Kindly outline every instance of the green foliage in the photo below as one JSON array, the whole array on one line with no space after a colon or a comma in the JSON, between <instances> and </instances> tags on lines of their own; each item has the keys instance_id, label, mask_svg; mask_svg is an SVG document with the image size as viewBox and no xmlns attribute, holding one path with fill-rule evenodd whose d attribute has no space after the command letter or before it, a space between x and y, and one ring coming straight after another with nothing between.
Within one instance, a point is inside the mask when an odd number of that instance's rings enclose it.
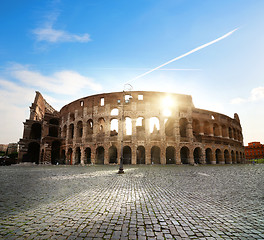
<instances>
[{"instance_id":1,"label":"green foliage","mask_svg":"<svg viewBox=\"0 0 264 240\"><path fill-rule=\"evenodd\" d=\"M0 151L0 156L5 156L5 152L4 151Z\"/></svg>"},{"instance_id":2,"label":"green foliage","mask_svg":"<svg viewBox=\"0 0 264 240\"><path fill-rule=\"evenodd\" d=\"M249 161L252 163L253 163L253 162L258 164L263 163L264 163L264 159L253 159Z\"/></svg>"}]
</instances>

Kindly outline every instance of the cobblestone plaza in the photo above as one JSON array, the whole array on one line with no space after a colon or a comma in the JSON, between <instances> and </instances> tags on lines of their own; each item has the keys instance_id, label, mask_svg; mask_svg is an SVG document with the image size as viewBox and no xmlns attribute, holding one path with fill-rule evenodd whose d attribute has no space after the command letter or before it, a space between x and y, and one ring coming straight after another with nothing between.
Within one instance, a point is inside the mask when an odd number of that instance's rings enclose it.
<instances>
[{"instance_id":1,"label":"cobblestone plaza","mask_svg":"<svg viewBox=\"0 0 264 240\"><path fill-rule=\"evenodd\" d=\"M0 167L1 186L0 191L0 239L264 239L264 165L221 165L179 166L173 165L125 166L125 174L117 175L118 166L16 166Z\"/></svg>"}]
</instances>

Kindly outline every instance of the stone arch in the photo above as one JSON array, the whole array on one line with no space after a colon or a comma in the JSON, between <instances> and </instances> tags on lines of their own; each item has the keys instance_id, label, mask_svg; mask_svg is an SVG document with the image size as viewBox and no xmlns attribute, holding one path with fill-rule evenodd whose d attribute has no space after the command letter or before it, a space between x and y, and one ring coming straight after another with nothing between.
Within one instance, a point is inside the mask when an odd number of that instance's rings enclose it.
<instances>
[{"instance_id":1,"label":"stone arch","mask_svg":"<svg viewBox=\"0 0 264 240\"><path fill-rule=\"evenodd\" d=\"M23 160L25 162L30 162L34 163L39 164L40 148L40 147L39 143L35 142L32 142L28 144L28 150L26 156Z\"/></svg>"},{"instance_id":2,"label":"stone arch","mask_svg":"<svg viewBox=\"0 0 264 240\"><path fill-rule=\"evenodd\" d=\"M156 146L153 146L151 149L151 163L154 164L160 164L160 148Z\"/></svg>"},{"instance_id":3,"label":"stone arch","mask_svg":"<svg viewBox=\"0 0 264 240\"><path fill-rule=\"evenodd\" d=\"M211 134L210 127L210 123L207 121L205 121L204 124L204 135L208 135L207 136Z\"/></svg>"},{"instance_id":4,"label":"stone arch","mask_svg":"<svg viewBox=\"0 0 264 240\"><path fill-rule=\"evenodd\" d=\"M113 108L111 111L110 115L112 116L116 116L120 113L119 112L118 108Z\"/></svg>"},{"instance_id":5,"label":"stone arch","mask_svg":"<svg viewBox=\"0 0 264 240\"><path fill-rule=\"evenodd\" d=\"M105 122L104 117L103 119L102 117L98 119L99 129L99 133L104 133L105 131Z\"/></svg>"},{"instance_id":6,"label":"stone arch","mask_svg":"<svg viewBox=\"0 0 264 240\"><path fill-rule=\"evenodd\" d=\"M61 152L61 162L59 163L63 164L66 164L66 152L64 148Z\"/></svg>"},{"instance_id":7,"label":"stone arch","mask_svg":"<svg viewBox=\"0 0 264 240\"><path fill-rule=\"evenodd\" d=\"M222 137L223 137L227 138L228 136L228 131L226 126L224 125L222 125Z\"/></svg>"},{"instance_id":8,"label":"stone arch","mask_svg":"<svg viewBox=\"0 0 264 240\"><path fill-rule=\"evenodd\" d=\"M126 164L131 164L131 160L132 156L131 148L129 146L125 146L123 149L123 163Z\"/></svg>"},{"instance_id":9,"label":"stone arch","mask_svg":"<svg viewBox=\"0 0 264 240\"><path fill-rule=\"evenodd\" d=\"M236 151L236 159L237 163L240 163L241 162L240 159L238 151Z\"/></svg>"},{"instance_id":10,"label":"stone arch","mask_svg":"<svg viewBox=\"0 0 264 240\"><path fill-rule=\"evenodd\" d=\"M166 164L176 164L175 153L175 148L171 146L170 146L166 148Z\"/></svg>"},{"instance_id":11,"label":"stone arch","mask_svg":"<svg viewBox=\"0 0 264 240\"><path fill-rule=\"evenodd\" d=\"M231 154L232 163L235 163L236 162L235 155L234 151L232 149Z\"/></svg>"},{"instance_id":12,"label":"stone arch","mask_svg":"<svg viewBox=\"0 0 264 240\"><path fill-rule=\"evenodd\" d=\"M100 165L104 164L104 148L102 146L98 146L100 147L97 147L96 152L96 157L95 161L96 159L95 163L98 164L102 164Z\"/></svg>"},{"instance_id":13,"label":"stone arch","mask_svg":"<svg viewBox=\"0 0 264 240\"><path fill-rule=\"evenodd\" d=\"M118 135L118 119L114 119L116 118L112 119L111 118L110 125L110 136L114 136Z\"/></svg>"},{"instance_id":14,"label":"stone arch","mask_svg":"<svg viewBox=\"0 0 264 240\"><path fill-rule=\"evenodd\" d=\"M180 133L180 137L187 137L187 126L188 122L186 118L181 118L179 121Z\"/></svg>"},{"instance_id":15,"label":"stone arch","mask_svg":"<svg viewBox=\"0 0 264 240\"><path fill-rule=\"evenodd\" d=\"M62 137L65 138L67 137L67 125L64 125L62 133Z\"/></svg>"},{"instance_id":16,"label":"stone arch","mask_svg":"<svg viewBox=\"0 0 264 240\"><path fill-rule=\"evenodd\" d=\"M128 135L132 135L132 121L130 117L125 117L125 134Z\"/></svg>"},{"instance_id":17,"label":"stone arch","mask_svg":"<svg viewBox=\"0 0 264 240\"><path fill-rule=\"evenodd\" d=\"M78 138L82 138L83 134L83 125L82 121L78 121L77 126L77 136Z\"/></svg>"},{"instance_id":18,"label":"stone arch","mask_svg":"<svg viewBox=\"0 0 264 240\"><path fill-rule=\"evenodd\" d=\"M71 122L75 121L75 114L74 113L70 113L70 120Z\"/></svg>"},{"instance_id":19,"label":"stone arch","mask_svg":"<svg viewBox=\"0 0 264 240\"><path fill-rule=\"evenodd\" d=\"M57 140L52 142L51 153L51 163L54 164L59 164L60 162L60 148L61 144L60 141Z\"/></svg>"},{"instance_id":20,"label":"stone arch","mask_svg":"<svg viewBox=\"0 0 264 240\"><path fill-rule=\"evenodd\" d=\"M137 164L145 164L145 147L143 146L138 146L137 151Z\"/></svg>"},{"instance_id":21,"label":"stone arch","mask_svg":"<svg viewBox=\"0 0 264 240\"><path fill-rule=\"evenodd\" d=\"M194 163L197 164L201 164L202 162L202 149L200 147L196 147L194 150L193 155L194 159Z\"/></svg>"},{"instance_id":22,"label":"stone arch","mask_svg":"<svg viewBox=\"0 0 264 240\"><path fill-rule=\"evenodd\" d=\"M209 148L207 148L206 151L206 164L211 164L213 160L212 150Z\"/></svg>"},{"instance_id":23,"label":"stone arch","mask_svg":"<svg viewBox=\"0 0 264 240\"><path fill-rule=\"evenodd\" d=\"M182 147L180 151L181 161L182 164L187 164L189 163L190 153L189 148L185 146L183 147Z\"/></svg>"},{"instance_id":24,"label":"stone arch","mask_svg":"<svg viewBox=\"0 0 264 240\"><path fill-rule=\"evenodd\" d=\"M200 131L200 124L199 120L195 119L193 119L192 124L193 131L193 135L195 136L199 135Z\"/></svg>"},{"instance_id":25,"label":"stone arch","mask_svg":"<svg viewBox=\"0 0 264 240\"><path fill-rule=\"evenodd\" d=\"M225 164L226 164L230 163L230 155L228 150L226 149L224 152L224 156Z\"/></svg>"},{"instance_id":26,"label":"stone arch","mask_svg":"<svg viewBox=\"0 0 264 240\"><path fill-rule=\"evenodd\" d=\"M88 146L85 150L85 158L86 164L91 164L91 148L89 147Z\"/></svg>"},{"instance_id":27,"label":"stone arch","mask_svg":"<svg viewBox=\"0 0 264 240\"><path fill-rule=\"evenodd\" d=\"M77 147L75 153L75 164L80 164L81 162L81 151L80 147Z\"/></svg>"},{"instance_id":28,"label":"stone arch","mask_svg":"<svg viewBox=\"0 0 264 240\"><path fill-rule=\"evenodd\" d=\"M215 154L216 164L219 164L221 161L222 160L221 151L220 149L216 149Z\"/></svg>"},{"instance_id":29,"label":"stone arch","mask_svg":"<svg viewBox=\"0 0 264 240\"><path fill-rule=\"evenodd\" d=\"M213 132L214 136L220 136L220 126L219 128L218 124L214 123L213 128Z\"/></svg>"},{"instance_id":30,"label":"stone arch","mask_svg":"<svg viewBox=\"0 0 264 240\"><path fill-rule=\"evenodd\" d=\"M173 136L174 122L172 118L168 118L165 124L165 135L168 136Z\"/></svg>"},{"instance_id":31,"label":"stone arch","mask_svg":"<svg viewBox=\"0 0 264 240\"><path fill-rule=\"evenodd\" d=\"M149 123L150 121L150 125L149 127L150 133L155 133L153 134L158 133L159 133L160 125L159 119L156 117L151 117Z\"/></svg>"},{"instance_id":32,"label":"stone arch","mask_svg":"<svg viewBox=\"0 0 264 240\"><path fill-rule=\"evenodd\" d=\"M49 131L48 136L54 137L58 137L58 127L56 126L49 126Z\"/></svg>"},{"instance_id":33,"label":"stone arch","mask_svg":"<svg viewBox=\"0 0 264 240\"><path fill-rule=\"evenodd\" d=\"M69 139L73 139L74 137L74 124L73 123L69 125Z\"/></svg>"},{"instance_id":34,"label":"stone arch","mask_svg":"<svg viewBox=\"0 0 264 240\"><path fill-rule=\"evenodd\" d=\"M142 117L138 117L136 120L136 130L137 134L144 133L145 131L145 119Z\"/></svg>"},{"instance_id":35,"label":"stone arch","mask_svg":"<svg viewBox=\"0 0 264 240\"><path fill-rule=\"evenodd\" d=\"M117 148L115 146L111 146L109 149L108 153L109 157L109 163L112 164L116 164L118 162L117 159Z\"/></svg>"},{"instance_id":36,"label":"stone arch","mask_svg":"<svg viewBox=\"0 0 264 240\"><path fill-rule=\"evenodd\" d=\"M41 124L39 123L34 123L31 125L30 138L31 139L35 139L37 140L41 138Z\"/></svg>"},{"instance_id":37,"label":"stone arch","mask_svg":"<svg viewBox=\"0 0 264 240\"><path fill-rule=\"evenodd\" d=\"M56 125L58 126L59 124L59 120L54 118L53 118L49 120L49 124Z\"/></svg>"},{"instance_id":38,"label":"stone arch","mask_svg":"<svg viewBox=\"0 0 264 240\"><path fill-rule=\"evenodd\" d=\"M67 159L68 163L68 164L72 165L72 158L73 154L71 153L73 153L72 148L69 148L67 152L67 157L68 161Z\"/></svg>"}]
</instances>

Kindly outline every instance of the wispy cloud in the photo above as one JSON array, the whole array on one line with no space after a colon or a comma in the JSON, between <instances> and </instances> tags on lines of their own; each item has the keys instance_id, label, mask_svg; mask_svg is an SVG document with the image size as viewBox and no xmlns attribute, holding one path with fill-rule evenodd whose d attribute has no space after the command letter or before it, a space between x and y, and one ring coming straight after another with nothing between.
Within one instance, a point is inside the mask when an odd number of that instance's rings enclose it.
<instances>
[{"instance_id":1,"label":"wispy cloud","mask_svg":"<svg viewBox=\"0 0 264 240\"><path fill-rule=\"evenodd\" d=\"M255 102L264 100L264 87L260 86L260 87L255 88L251 90L250 95L248 98L235 98L231 100L231 104L239 104L247 102Z\"/></svg>"},{"instance_id":2,"label":"wispy cloud","mask_svg":"<svg viewBox=\"0 0 264 240\"><path fill-rule=\"evenodd\" d=\"M234 33L234 32L238 30L238 28L235 29L218 38L212 41L202 45L194 49L171 60L159 66L144 73L134 78L127 82L128 83L129 83L138 79L148 74L165 66L171 63L187 56L191 54L204 48L222 40Z\"/></svg>"},{"instance_id":3,"label":"wispy cloud","mask_svg":"<svg viewBox=\"0 0 264 240\"><path fill-rule=\"evenodd\" d=\"M102 88L100 84L94 82L94 80L88 77L82 75L74 71L67 70L58 72L56 72L50 76L45 76L39 72L30 70L26 67L22 65L14 65L11 71L11 75L28 86L39 88L45 91L52 93L68 95L73 95L77 94L80 90L85 88L90 89L94 91L100 91Z\"/></svg>"},{"instance_id":4,"label":"wispy cloud","mask_svg":"<svg viewBox=\"0 0 264 240\"><path fill-rule=\"evenodd\" d=\"M56 43L63 42L87 42L91 41L90 35L88 33L80 34L75 34L59 29L55 29L54 26L58 16L58 12L54 12L50 14L46 17L45 21L42 25L42 26L35 29L31 32L35 35L37 41L42 42Z\"/></svg>"}]
</instances>

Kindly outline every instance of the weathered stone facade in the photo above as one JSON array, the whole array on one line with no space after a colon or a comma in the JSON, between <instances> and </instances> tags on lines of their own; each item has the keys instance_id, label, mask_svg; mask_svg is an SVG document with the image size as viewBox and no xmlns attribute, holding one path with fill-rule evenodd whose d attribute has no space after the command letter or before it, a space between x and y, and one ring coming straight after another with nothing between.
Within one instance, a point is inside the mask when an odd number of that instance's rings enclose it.
<instances>
[{"instance_id":1,"label":"weathered stone facade","mask_svg":"<svg viewBox=\"0 0 264 240\"><path fill-rule=\"evenodd\" d=\"M215 112L194 108L191 96L161 92L131 91L133 92L117 92L94 95L79 99L66 105L58 112L45 102L41 94L37 92L35 100L31 107L30 119L25 121L24 135L20 142L20 150L19 157L21 161L33 161L37 163L88 164L118 164L120 160L122 145L123 149L124 164L207 164L244 163L245 156L244 151L242 130L238 115L234 113L234 118Z\"/></svg>"}]
</instances>

